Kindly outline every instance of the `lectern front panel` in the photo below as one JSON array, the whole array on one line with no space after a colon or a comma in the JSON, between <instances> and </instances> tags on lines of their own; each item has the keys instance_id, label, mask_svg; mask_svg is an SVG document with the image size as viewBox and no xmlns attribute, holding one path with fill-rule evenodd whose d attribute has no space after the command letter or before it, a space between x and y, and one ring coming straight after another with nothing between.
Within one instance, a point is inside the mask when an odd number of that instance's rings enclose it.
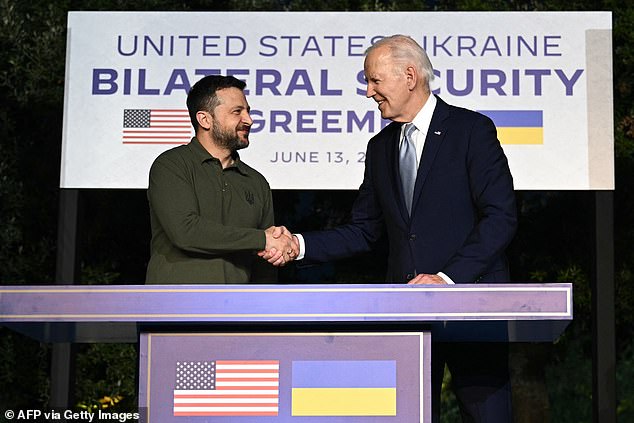
<instances>
[{"instance_id":1,"label":"lectern front panel","mask_svg":"<svg viewBox=\"0 0 634 423\"><path fill-rule=\"evenodd\" d=\"M193 422L343 422L429 422L431 417L430 368L431 343L429 332L333 332L329 333L141 333L141 348L139 404L146 423Z\"/></svg>"}]
</instances>

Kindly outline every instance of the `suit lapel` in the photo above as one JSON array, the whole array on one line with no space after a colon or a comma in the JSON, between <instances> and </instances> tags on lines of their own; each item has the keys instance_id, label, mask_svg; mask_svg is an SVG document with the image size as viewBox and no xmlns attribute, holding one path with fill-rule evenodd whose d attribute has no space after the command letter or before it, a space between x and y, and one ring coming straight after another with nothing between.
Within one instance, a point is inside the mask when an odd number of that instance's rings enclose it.
<instances>
[{"instance_id":1,"label":"suit lapel","mask_svg":"<svg viewBox=\"0 0 634 423\"><path fill-rule=\"evenodd\" d=\"M423 187L439 149L445 137L447 129L447 119L449 116L449 106L437 96L437 102L426 137L422 155L418 170L414 191L414 196L412 204L412 215L416 207Z\"/></svg>"}]
</instances>

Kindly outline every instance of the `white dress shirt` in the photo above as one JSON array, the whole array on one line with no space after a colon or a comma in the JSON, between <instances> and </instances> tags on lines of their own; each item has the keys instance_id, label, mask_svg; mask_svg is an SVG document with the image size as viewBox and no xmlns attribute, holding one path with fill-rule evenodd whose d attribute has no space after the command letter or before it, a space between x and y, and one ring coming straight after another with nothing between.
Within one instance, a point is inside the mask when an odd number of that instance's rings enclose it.
<instances>
[{"instance_id":1,"label":"white dress shirt","mask_svg":"<svg viewBox=\"0 0 634 423\"><path fill-rule=\"evenodd\" d=\"M435 96L431 95L426 102L423 107L414 118L412 122L416 128L411 137L413 143L416 151L416 168L418 169L424 146L426 137L436 105L437 101ZM400 144L399 149L404 141L405 123L401 128Z\"/></svg>"}]
</instances>

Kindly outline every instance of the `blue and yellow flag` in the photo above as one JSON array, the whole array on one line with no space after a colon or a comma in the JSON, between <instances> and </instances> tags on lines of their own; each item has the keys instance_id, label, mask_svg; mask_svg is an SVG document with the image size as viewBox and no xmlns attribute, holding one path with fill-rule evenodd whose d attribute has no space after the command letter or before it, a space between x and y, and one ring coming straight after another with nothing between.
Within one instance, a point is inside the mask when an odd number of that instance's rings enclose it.
<instances>
[{"instance_id":1,"label":"blue and yellow flag","mask_svg":"<svg viewBox=\"0 0 634 423\"><path fill-rule=\"evenodd\" d=\"M491 118L497 127L498 137L501 144L543 144L543 111L539 110L480 110L479 112Z\"/></svg>"},{"instance_id":2,"label":"blue and yellow flag","mask_svg":"<svg viewBox=\"0 0 634 423\"><path fill-rule=\"evenodd\" d=\"M292 416L396 416L396 361L386 360L372 360L354 361L292 361Z\"/></svg>"}]
</instances>

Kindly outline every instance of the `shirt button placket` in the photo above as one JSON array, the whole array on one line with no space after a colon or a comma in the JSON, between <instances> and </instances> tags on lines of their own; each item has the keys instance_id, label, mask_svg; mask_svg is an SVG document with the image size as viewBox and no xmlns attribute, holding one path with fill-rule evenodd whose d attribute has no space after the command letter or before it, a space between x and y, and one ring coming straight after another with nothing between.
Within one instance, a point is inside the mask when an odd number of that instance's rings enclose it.
<instances>
[{"instance_id":1,"label":"shirt button placket","mask_svg":"<svg viewBox=\"0 0 634 423\"><path fill-rule=\"evenodd\" d=\"M220 176L221 190L224 194L227 190L227 185L225 173L221 168L220 172Z\"/></svg>"}]
</instances>

